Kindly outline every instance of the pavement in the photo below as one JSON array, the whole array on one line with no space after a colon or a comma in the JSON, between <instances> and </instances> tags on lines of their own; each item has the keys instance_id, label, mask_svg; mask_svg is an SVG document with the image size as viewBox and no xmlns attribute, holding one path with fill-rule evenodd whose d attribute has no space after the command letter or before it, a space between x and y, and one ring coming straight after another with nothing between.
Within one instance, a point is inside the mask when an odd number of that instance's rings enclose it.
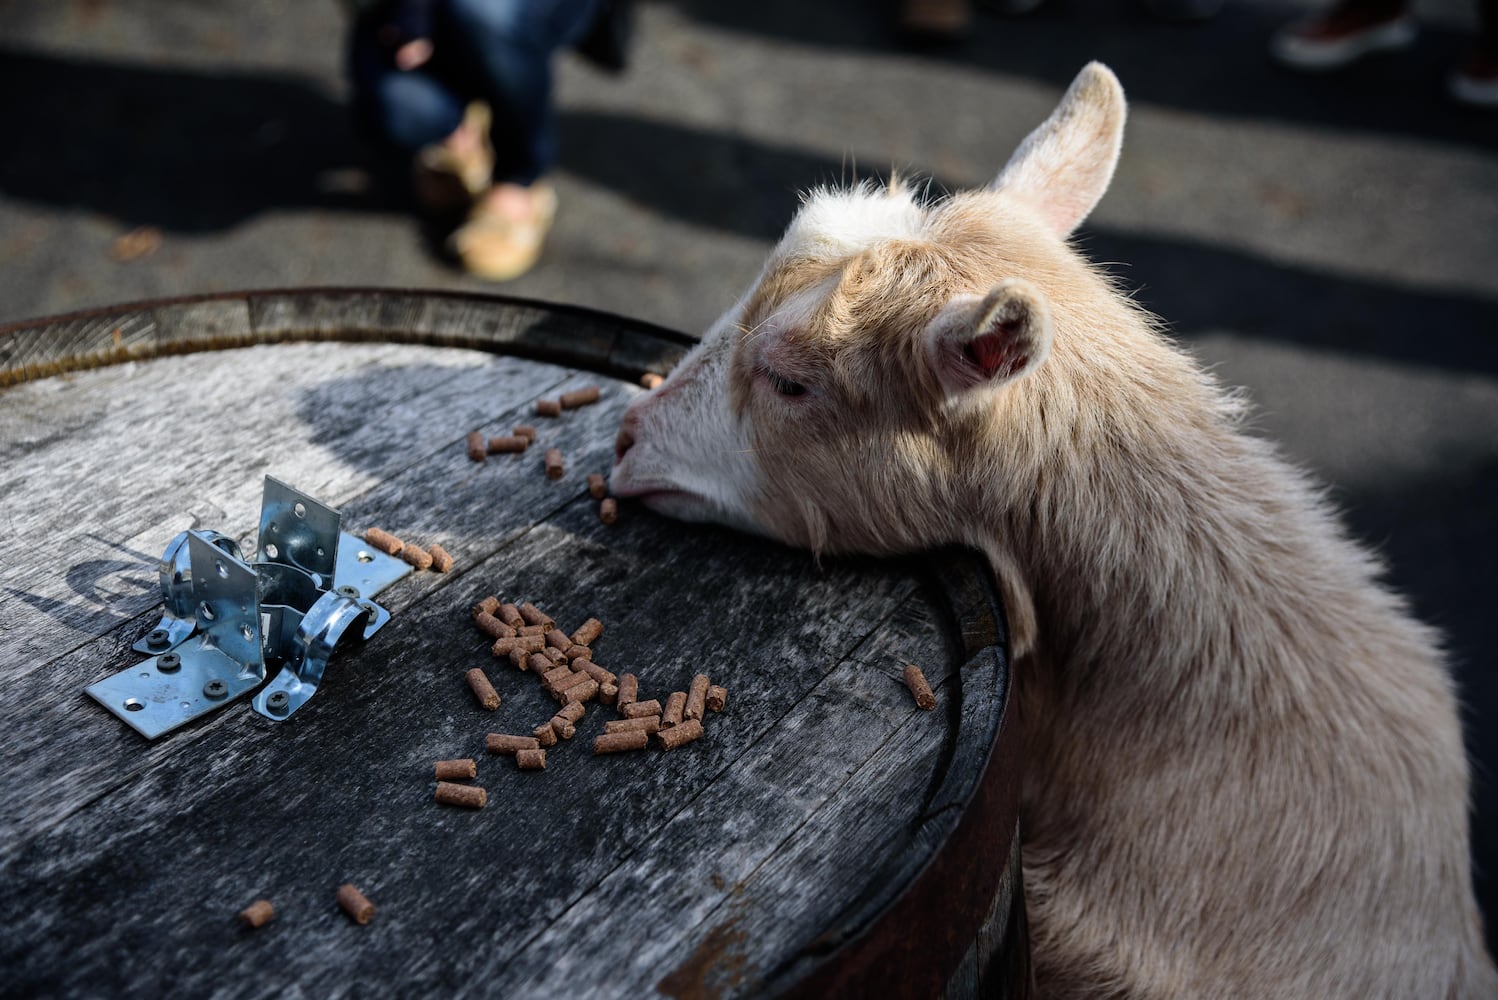
<instances>
[{"instance_id":1,"label":"pavement","mask_svg":"<svg viewBox=\"0 0 1498 1000\"><path fill-rule=\"evenodd\" d=\"M558 227L538 269L497 290L453 271L353 137L344 108L341 8L331 0L63 0L0 6L0 322L159 296L248 288L337 284L490 290L599 307L698 333L748 285L805 188L900 170L927 175L938 190L985 183L1088 59L1103 59L1119 74L1132 103L1123 157L1113 186L1081 233L1081 243L1229 382L1245 386L1258 409L1257 427L1325 481L1358 536L1378 548L1420 615L1444 630L1466 707L1467 740L1475 761L1474 850L1491 943L1498 940L1498 458L1498 115L1456 108L1443 97L1444 78L1470 37L1474 13L1460 0L1416 4L1426 26L1413 49L1331 75L1302 76L1277 68L1265 54L1266 37L1305 4L1238 0L1207 24L1160 24L1129 3L1053 0L1023 19L980 14L971 37L954 46L907 48L892 33L893 5L855 0L724 2L712 0L641 0L630 70L610 77L569 56L557 68L563 144Z\"/></svg>"}]
</instances>

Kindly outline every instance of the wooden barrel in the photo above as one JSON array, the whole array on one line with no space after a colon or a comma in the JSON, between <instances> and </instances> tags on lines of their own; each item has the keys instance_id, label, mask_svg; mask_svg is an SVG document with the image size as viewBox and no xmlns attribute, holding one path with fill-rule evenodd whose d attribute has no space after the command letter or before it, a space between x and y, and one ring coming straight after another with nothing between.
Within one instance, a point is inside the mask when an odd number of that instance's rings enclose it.
<instances>
[{"instance_id":1,"label":"wooden barrel","mask_svg":"<svg viewBox=\"0 0 1498 1000\"><path fill-rule=\"evenodd\" d=\"M101 310L0 328L0 494L0 671L10 713L1 738L0 979L25 994L462 993L638 997L1025 995L1027 976L1016 828L1019 766L1001 607L983 559L960 549L898 560L823 560L724 529L670 522L626 502L615 525L603 524L583 477L609 469L614 431L643 371L667 372L692 343L678 333L586 310L477 295L330 290L233 294ZM338 645L315 696L284 722L262 717L242 698L149 742L84 693L86 685L154 661L131 649L161 616L158 562L168 541L187 528L220 530L254 553L262 484L268 474L338 509L348 532L378 526L423 546L440 542L457 560L451 573L415 572L376 597L394 616L376 636ZM533 675L493 656L469 609L487 595L537 604L569 631L590 616L606 623L593 655L608 671L638 675L642 698L665 698L703 672L729 691L724 711L706 713L702 738L674 749L594 756L591 744L616 710L595 703L538 772L486 751L486 733L529 734L558 708ZM488 804L466 810L434 802L434 761L472 757ZM521 422L540 428L532 450L469 461L465 434L504 435ZM534 416L534 401L594 383L601 401L555 418ZM906 663L920 664L938 693L936 709L920 711L899 679ZM341 885L355 884L376 906L367 926L345 918L334 899ZM502 698L487 712L464 683L469 669L481 666ZM270 924L246 930L235 915L261 897L276 908ZM562 451L563 478L547 479L540 454Z\"/></svg>"}]
</instances>

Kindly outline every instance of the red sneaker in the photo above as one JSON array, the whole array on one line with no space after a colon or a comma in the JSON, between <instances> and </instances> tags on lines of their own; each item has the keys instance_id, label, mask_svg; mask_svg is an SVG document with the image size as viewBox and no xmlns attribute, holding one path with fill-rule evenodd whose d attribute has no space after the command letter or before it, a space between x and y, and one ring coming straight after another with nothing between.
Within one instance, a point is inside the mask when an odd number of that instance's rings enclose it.
<instances>
[{"instance_id":1,"label":"red sneaker","mask_svg":"<svg viewBox=\"0 0 1498 1000\"><path fill-rule=\"evenodd\" d=\"M1342 68L1371 53L1401 49L1413 43L1417 30L1414 18L1402 9L1389 10L1387 5L1368 3L1364 0L1345 0L1325 12L1291 24L1273 37L1270 52L1282 63L1296 69L1315 71Z\"/></svg>"}]
</instances>

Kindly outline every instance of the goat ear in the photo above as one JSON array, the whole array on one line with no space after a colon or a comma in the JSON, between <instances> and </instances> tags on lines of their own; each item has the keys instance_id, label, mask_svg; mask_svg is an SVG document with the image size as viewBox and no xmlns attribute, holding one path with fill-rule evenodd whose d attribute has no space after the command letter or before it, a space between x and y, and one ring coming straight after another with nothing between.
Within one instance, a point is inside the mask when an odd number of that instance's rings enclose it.
<instances>
[{"instance_id":1,"label":"goat ear","mask_svg":"<svg viewBox=\"0 0 1498 1000\"><path fill-rule=\"evenodd\" d=\"M1009 279L995 286L983 298L964 297L951 301L926 330L926 355L948 396L956 396L980 386L1001 384L1017 379L1038 367L1048 355L1052 340L1052 326L1046 302L1035 287L1021 279Z\"/></svg>"},{"instance_id":2,"label":"goat ear","mask_svg":"<svg viewBox=\"0 0 1498 1000\"><path fill-rule=\"evenodd\" d=\"M1013 194L1035 207L1056 234L1065 238L1087 217L1109 186L1119 155L1127 110L1122 87L1112 71L1099 62L1091 62L1081 70L1050 117L1025 138L990 188Z\"/></svg>"}]
</instances>

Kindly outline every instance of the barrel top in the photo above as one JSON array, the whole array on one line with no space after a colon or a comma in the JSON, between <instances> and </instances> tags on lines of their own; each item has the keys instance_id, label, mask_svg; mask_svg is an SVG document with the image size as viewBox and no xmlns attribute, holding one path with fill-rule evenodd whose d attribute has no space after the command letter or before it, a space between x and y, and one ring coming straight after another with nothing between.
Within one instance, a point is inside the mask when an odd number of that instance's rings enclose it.
<instances>
[{"instance_id":1,"label":"barrel top","mask_svg":"<svg viewBox=\"0 0 1498 1000\"><path fill-rule=\"evenodd\" d=\"M645 371L667 372L692 343L680 334L585 310L483 296L338 290L246 293L97 311L0 329L0 553L0 672L11 710L0 745L1 970L23 993L201 994L470 991L506 996L761 996L833 981L849 990L894 918L921 946L905 957L903 989L939 985L955 963L948 928L976 930L999 883L999 870L970 863L974 842L1007 859L1016 801L1002 615L982 559L960 549L901 560L823 559L717 527L672 523L628 501L606 526L584 477L609 470L616 425ZM84 693L84 687L149 659L132 649L163 613L158 564L168 543L184 529L217 529L252 554L267 474L339 510L345 532L377 527L455 557L451 573L413 572L376 597L393 618L367 642L339 642L316 695L282 723L254 713L247 696L149 742ZM701 673L728 690L725 710L705 713L702 738L673 749L594 756L591 745L616 710L596 703L535 772L485 748L486 733L528 734L558 709L535 676L492 654L469 609L488 595L538 604L569 633L591 617L605 624L591 648L600 667L639 677L640 699L665 699ZM471 756L488 803L477 811L435 802L434 762ZM465 435L503 436L523 422L540 431L529 450L470 461ZM600 401L551 417L535 415L535 402L596 384ZM938 697L934 711L920 711L901 679L908 663L920 664ZM334 895L353 883L376 907L367 926L345 917ZM502 700L486 712L464 678L481 666ZM243 928L237 914L262 897L276 908L264 928ZM565 458L561 479L546 477L542 454L555 447ZM912 913L933 925L926 945Z\"/></svg>"}]
</instances>

